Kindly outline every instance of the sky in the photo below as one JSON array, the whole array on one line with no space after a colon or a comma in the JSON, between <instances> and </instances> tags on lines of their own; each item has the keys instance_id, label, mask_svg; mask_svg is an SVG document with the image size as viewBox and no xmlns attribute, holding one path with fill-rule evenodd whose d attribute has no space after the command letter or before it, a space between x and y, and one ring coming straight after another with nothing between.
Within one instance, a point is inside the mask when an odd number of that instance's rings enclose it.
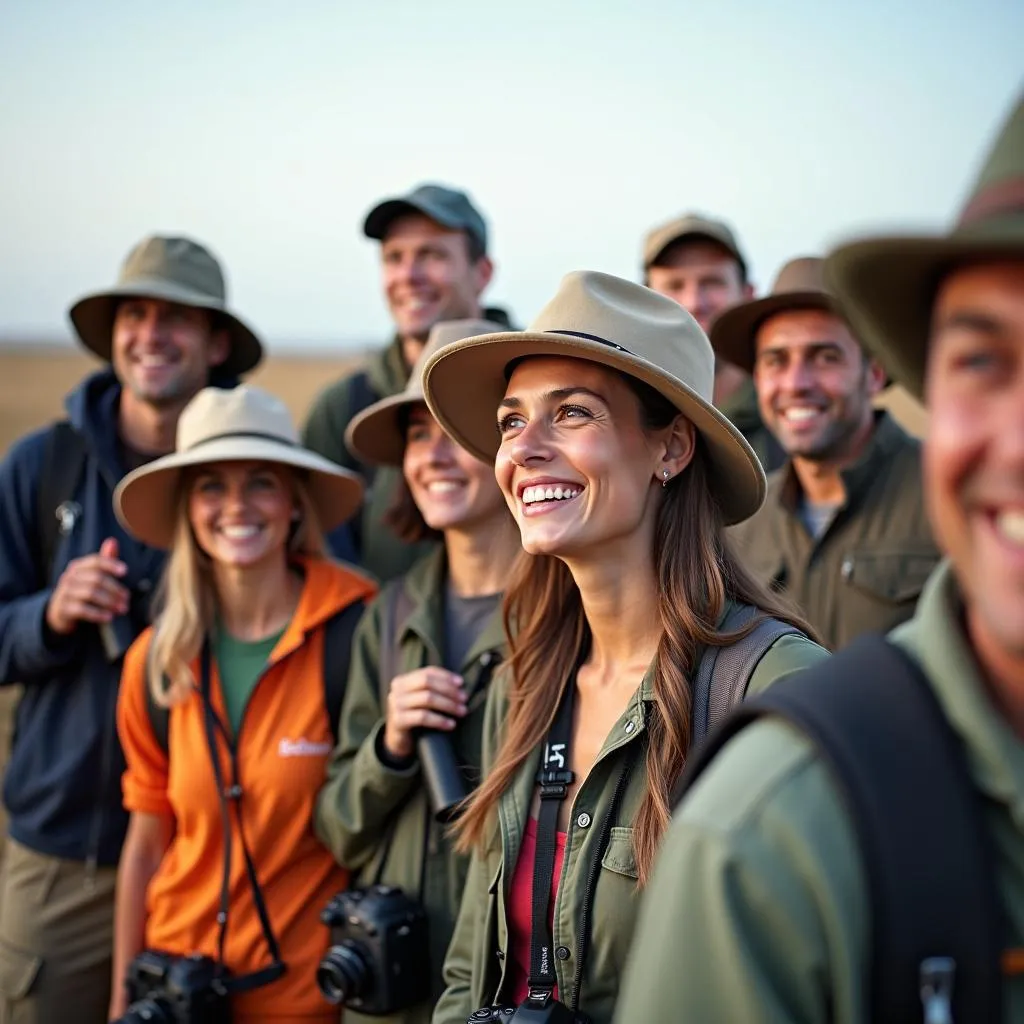
<instances>
[{"instance_id":1,"label":"sky","mask_svg":"<svg viewBox=\"0 0 1024 1024\"><path fill-rule=\"evenodd\" d=\"M1024 83L1022 0L772 0L520 0L502 4L463 0L177 0L172 5L143 0L0 0L0 339L68 338L66 310L77 295L112 284L128 248L149 232L186 233L208 244L226 267L232 304L270 345L339 350L378 344L391 333L379 285L378 244L361 237L362 219L378 200L429 180L467 189L489 222L497 271L486 300L505 306L523 326L554 293L564 272L591 268L638 279L642 236L651 226L689 210L724 217L734 225L762 291L787 258L824 251L838 240L880 230L941 230L952 221L992 137Z\"/></svg>"}]
</instances>

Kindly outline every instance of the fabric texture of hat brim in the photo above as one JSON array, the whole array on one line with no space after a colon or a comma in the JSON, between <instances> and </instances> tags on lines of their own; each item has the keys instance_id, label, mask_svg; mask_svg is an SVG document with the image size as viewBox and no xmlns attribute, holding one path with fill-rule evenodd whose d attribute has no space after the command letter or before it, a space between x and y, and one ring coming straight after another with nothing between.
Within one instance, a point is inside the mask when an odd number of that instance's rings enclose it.
<instances>
[{"instance_id":1,"label":"fabric texture of hat brim","mask_svg":"<svg viewBox=\"0 0 1024 1024\"><path fill-rule=\"evenodd\" d=\"M251 461L275 463L305 474L306 484L322 530L328 533L353 515L363 499L363 483L359 476L306 449L271 439L225 436L198 445L189 451L169 454L137 469L125 476L114 491L114 506L118 519L129 532L144 543L157 548L167 549L172 546L179 508L178 490L182 471L192 467L224 462Z\"/></svg>"},{"instance_id":2,"label":"fabric texture of hat brim","mask_svg":"<svg viewBox=\"0 0 1024 1024\"><path fill-rule=\"evenodd\" d=\"M498 406L506 391L506 368L512 360L540 356L576 358L606 366L643 381L672 403L694 426L704 440L709 458L709 482L728 526L752 516L763 503L766 483L764 471L754 451L729 420L686 385L642 358L603 342L554 333L525 331L484 335L453 343L435 353L424 368L424 386L429 409L444 429L463 447L480 460L493 463L500 441L496 425Z\"/></svg>"},{"instance_id":3,"label":"fabric texture of hat brim","mask_svg":"<svg viewBox=\"0 0 1024 1024\"><path fill-rule=\"evenodd\" d=\"M230 346L227 358L220 368L227 373L238 375L251 371L261 360L263 355L262 345L253 331L235 315L202 294L168 281L156 278L152 279L136 279L108 290L85 296L76 301L69 311L70 320L84 346L105 361L111 361L112 334L117 306L121 300L131 298L144 298L161 300L210 311L222 318L230 337Z\"/></svg>"},{"instance_id":4,"label":"fabric texture of hat brim","mask_svg":"<svg viewBox=\"0 0 1024 1024\"><path fill-rule=\"evenodd\" d=\"M360 459L369 463L401 467L403 463L406 440L401 421L402 408L426 404L425 398L399 394L378 401L355 416L346 430L345 439L347 447Z\"/></svg>"},{"instance_id":5,"label":"fabric texture of hat brim","mask_svg":"<svg viewBox=\"0 0 1024 1024\"><path fill-rule=\"evenodd\" d=\"M453 219L444 212L433 208L426 204L418 204L404 198L385 200L372 209L364 221L364 236L379 241L383 239L390 225L397 217L409 214L418 214L426 217L443 227L452 230L467 230L461 220Z\"/></svg>"},{"instance_id":6,"label":"fabric texture of hat brim","mask_svg":"<svg viewBox=\"0 0 1024 1024\"><path fill-rule=\"evenodd\" d=\"M1024 243L1019 236L1000 239L972 238L966 231L963 237L911 237L861 240L838 247L826 258L825 273L829 286L841 300L846 317L858 338L891 376L917 398L923 400L933 300L942 277L954 267L989 260L1024 259Z\"/></svg>"},{"instance_id":7,"label":"fabric texture of hat brim","mask_svg":"<svg viewBox=\"0 0 1024 1024\"><path fill-rule=\"evenodd\" d=\"M752 374L756 360L756 333L760 325L769 317L780 312L805 309L823 309L840 315L834 302L826 295L817 291L796 291L768 296L732 307L718 316L712 325L709 340L717 356Z\"/></svg>"}]
</instances>

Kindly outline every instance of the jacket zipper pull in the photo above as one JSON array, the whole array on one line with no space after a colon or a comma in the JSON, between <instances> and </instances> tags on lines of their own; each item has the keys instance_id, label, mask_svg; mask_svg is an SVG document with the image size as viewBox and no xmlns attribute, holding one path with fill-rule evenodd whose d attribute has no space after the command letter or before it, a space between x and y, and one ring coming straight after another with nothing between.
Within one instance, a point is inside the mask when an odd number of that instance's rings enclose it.
<instances>
[{"instance_id":1,"label":"jacket zipper pull","mask_svg":"<svg viewBox=\"0 0 1024 1024\"><path fill-rule=\"evenodd\" d=\"M924 1010L923 1024L954 1024L952 1012L952 995L955 971L955 960L950 957L929 957L920 963L920 994Z\"/></svg>"}]
</instances>

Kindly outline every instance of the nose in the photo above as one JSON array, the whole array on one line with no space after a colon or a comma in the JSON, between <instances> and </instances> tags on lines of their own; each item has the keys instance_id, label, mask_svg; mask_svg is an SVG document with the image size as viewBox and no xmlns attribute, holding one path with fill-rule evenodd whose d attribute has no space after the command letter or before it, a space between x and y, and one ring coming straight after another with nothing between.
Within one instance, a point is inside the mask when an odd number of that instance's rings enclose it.
<instances>
[{"instance_id":1,"label":"nose","mask_svg":"<svg viewBox=\"0 0 1024 1024\"><path fill-rule=\"evenodd\" d=\"M540 462L550 461L552 454L550 436L545 423L541 420L529 422L514 436L506 440L501 446L503 453L513 464L523 467Z\"/></svg>"},{"instance_id":2,"label":"nose","mask_svg":"<svg viewBox=\"0 0 1024 1024\"><path fill-rule=\"evenodd\" d=\"M136 332L137 340L145 344L158 343L164 340L166 332L167 323L165 313L155 308L149 308L144 316L136 322Z\"/></svg>"},{"instance_id":3,"label":"nose","mask_svg":"<svg viewBox=\"0 0 1024 1024\"><path fill-rule=\"evenodd\" d=\"M781 390L791 393L801 393L811 390L815 384L813 372L808 362L800 358L791 358L779 375L779 382Z\"/></svg>"},{"instance_id":4,"label":"nose","mask_svg":"<svg viewBox=\"0 0 1024 1024\"><path fill-rule=\"evenodd\" d=\"M439 426L431 439L427 455L431 465L450 465L454 458L454 442Z\"/></svg>"}]
</instances>

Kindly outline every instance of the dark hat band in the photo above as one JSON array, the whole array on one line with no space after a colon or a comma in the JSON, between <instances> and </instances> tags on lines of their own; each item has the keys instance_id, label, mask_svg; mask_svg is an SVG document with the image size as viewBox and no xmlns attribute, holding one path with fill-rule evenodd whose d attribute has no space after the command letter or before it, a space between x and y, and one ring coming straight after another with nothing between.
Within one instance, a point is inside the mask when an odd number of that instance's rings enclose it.
<instances>
[{"instance_id":1,"label":"dark hat band","mask_svg":"<svg viewBox=\"0 0 1024 1024\"><path fill-rule=\"evenodd\" d=\"M194 451L204 446L220 440L247 439L269 441L290 448L299 448L297 444L279 435L261 432L227 432L206 437L182 451Z\"/></svg>"}]
</instances>

